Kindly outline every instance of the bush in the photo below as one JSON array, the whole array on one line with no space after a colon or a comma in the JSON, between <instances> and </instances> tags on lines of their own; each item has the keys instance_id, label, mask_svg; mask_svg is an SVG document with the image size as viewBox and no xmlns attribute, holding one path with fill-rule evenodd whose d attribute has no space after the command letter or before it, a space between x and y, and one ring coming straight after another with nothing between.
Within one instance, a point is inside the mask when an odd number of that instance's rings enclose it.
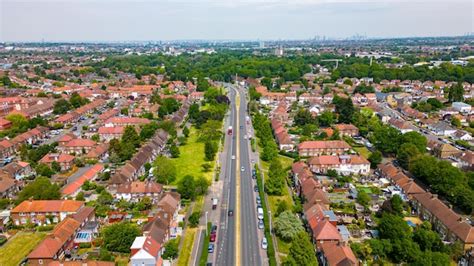
<instances>
[{"instance_id":1,"label":"bush","mask_svg":"<svg viewBox=\"0 0 474 266\"><path fill-rule=\"evenodd\" d=\"M37 231L40 232L50 231L54 229L55 225L46 225L42 226L39 226L37 227Z\"/></svg>"},{"instance_id":2,"label":"bush","mask_svg":"<svg viewBox=\"0 0 474 266\"><path fill-rule=\"evenodd\" d=\"M92 244L90 243L79 243L79 248L91 248L92 246Z\"/></svg>"},{"instance_id":3,"label":"bush","mask_svg":"<svg viewBox=\"0 0 474 266\"><path fill-rule=\"evenodd\" d=\"M199 223L200 217L201 216L200 212L193 212L189 218L188 220L189 222L190 227L197 227Z\"/></svg>"}]
</instances>

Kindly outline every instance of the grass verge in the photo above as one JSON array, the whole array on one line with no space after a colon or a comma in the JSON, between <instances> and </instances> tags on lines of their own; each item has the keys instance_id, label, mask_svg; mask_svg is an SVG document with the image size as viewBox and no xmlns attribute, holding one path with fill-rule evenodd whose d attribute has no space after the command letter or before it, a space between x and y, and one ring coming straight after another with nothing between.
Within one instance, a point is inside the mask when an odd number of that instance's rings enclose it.
<instances>
[{"instance_id":1,"label":"grass verge","mask_svg":"<svg viewBox=\"0 0 474 266\"><path fill-rule=\"evenodd\" d=\"M196 234L197 230L197 228L187 228L184 236L183 243L182 247L179 254L177 265L180 266L187 266L191 264L190 259L194 241L194 238Z\"/></svg>"},{"instance_id":2,"label":"grass verge","mask_svg":"<svg viewBox=\"0 0 474 266\"><path fill-rule=\"evenodd\" d=\"M22 260L43 240L47 233L43 232L19 232L2 247L0 249L0 265L5 266L15 266L19 265Z\"/></svg>"},{"instance_id":3,"label":"grass verge","mask_svg":"<svg viewBox=\"0 0 474 266\"><path fill-rule=\"evenodd\" d=\"M210 236L212 224L211 222L208 222L207 227L208 234L204 239L202 251L200 255L199 265L202 266L206 266L208 258L209 253L208 250L208 246L210 242ZM216 247L213 248L216 249Z\"/></svg>"},{"instance_id":4,"label":"grass verge","mask_svg":"<svg viewBox=\"0 0 474 266\"><path fill-rule=\"evenodd\" d=\"M191 127L189 136L185 145L179 147L180 153L180 157L171 159L174 163L177 169L177 178L173 184L175 185L186 175L191 175L196 178L200 176L204 176L210 183L214 175L212 171L204 172L202 168L202 164L207 163L211 164L211 169L214 169L215 160L210 162L205 161L204 148L204 143L198 141L198 134L197 130L193 127Z\"/></svg>"}]
</instances>

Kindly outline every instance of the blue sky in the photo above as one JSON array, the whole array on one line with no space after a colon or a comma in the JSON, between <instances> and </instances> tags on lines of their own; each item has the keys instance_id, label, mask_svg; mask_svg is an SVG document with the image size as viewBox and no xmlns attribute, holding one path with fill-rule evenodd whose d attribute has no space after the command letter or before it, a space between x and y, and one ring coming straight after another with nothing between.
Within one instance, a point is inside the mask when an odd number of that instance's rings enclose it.
<instances>
[{"instance_id":1,"label":"blue sky","mask_svg":"<svg viewBox=\"0 0 474 266\"><path fill-rule=\"evenodd\" d=\"M468 32L474 32L474 8L472 0L326 0L25 0L0 0L0 41L96 41L126 41L207 39L214 40L231 39L235 40L300 39L307 39L318 35L336 38L343 38L358 34L373 37L449 36L462 35Z\"/></svg>"}]
</instances>

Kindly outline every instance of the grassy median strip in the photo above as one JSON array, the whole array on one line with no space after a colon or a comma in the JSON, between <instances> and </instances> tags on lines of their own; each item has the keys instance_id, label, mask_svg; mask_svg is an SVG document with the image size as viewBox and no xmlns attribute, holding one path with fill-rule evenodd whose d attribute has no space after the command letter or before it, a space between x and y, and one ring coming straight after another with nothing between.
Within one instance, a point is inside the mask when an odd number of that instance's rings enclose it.
<instances>
[{"instance_id":1,"label":"grassy median strip","mask_svg":"<svg viewBox=\"0 0 474 266\"><path fill-rule=\"evenodd\" d=\"M207 230L208 234L204 239L202 251L200 255L199 265L202 266L206 266L208 258L209 253L208 251L208 247L210 242L210 238L212 223L210 222L208 222L207 226Z\"/></svg>"},{"instance_id":2,"label":"grassy median strip","mask_svg":"<svg viewBox=\"0 0 474 266\"><path fill-rule=\"evenodd\" d=\"M265 227L264 232L267 239L268 244L267 251L267 255L269 259L269 265L274 266L272 265L277 265L277 264L275 256L275 251L270 230L269 218L268 215L267 204L264 191L263 192L262 174L258 166L259 165L255 165L256 174L257 178L257 183L259 190L259 195L261 199L262 203L262 207L264 216L264 223Z\"/></svg>"}]
</instances>

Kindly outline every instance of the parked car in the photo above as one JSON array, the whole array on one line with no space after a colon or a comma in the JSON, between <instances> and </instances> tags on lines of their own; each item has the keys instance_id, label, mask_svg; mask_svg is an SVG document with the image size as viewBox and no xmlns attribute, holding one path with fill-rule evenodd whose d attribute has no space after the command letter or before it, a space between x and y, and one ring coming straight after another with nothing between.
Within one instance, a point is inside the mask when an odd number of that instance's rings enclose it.
<instances>
[{"instance_id":1,"label":"parked car","mask_svg":"<svg viewBox=\"0 0 474 266\"><path fill-rule=\"evenodd\" d=\"M210 242L215 242L216 240L216 232L211 232L210 237Z\"/></svg>"},{"instance_id":2,"label":"parked car","mask_svg":"<svg viewBox=\"0 0 474 266\"><path fill-rule=\"evenodd\" d=\"M264 237L261 244L262 249L266 250L268 247L268 243L266 238Z\"/></svg>"},{"instance_id":3,"label":"parked car","mask_svg":"<svg viewBox=\"0 0 474 266\"><path fill-rule=\"evenodd\" d=\"M258 228L260 229L264 229L264 224L263 220L259 220L258 223Z\"/></svg>"},{"instance_id":4,"label":"parked car","mask_svg":"<svg viewBox=\"0 0 474 266\"><path fill-rule=\"evenodd\" d=\"M208 251L209 253L213 253L214 251L214 244L210 243L208 247Z\"/></svg>"},{"instance_id":5,"label":"parked car","mask_svg":"<svg viewBox=\"0 0 474 266\"><path fill-rule=\"evenodd\" d=\"M230 217L233 216L233 210L229 210L228 213L229 218Z\"/></svg>"},{"instance_id":6,"label":"parked car","mask_svg":"<svg viewBox=\"0 0 474 266\"><path fill-rule=\"evenodd\" d=\"M259 191L258 187L256 184L254 187L254 191L257 192Z\"/></svg>"}]
</instances>

